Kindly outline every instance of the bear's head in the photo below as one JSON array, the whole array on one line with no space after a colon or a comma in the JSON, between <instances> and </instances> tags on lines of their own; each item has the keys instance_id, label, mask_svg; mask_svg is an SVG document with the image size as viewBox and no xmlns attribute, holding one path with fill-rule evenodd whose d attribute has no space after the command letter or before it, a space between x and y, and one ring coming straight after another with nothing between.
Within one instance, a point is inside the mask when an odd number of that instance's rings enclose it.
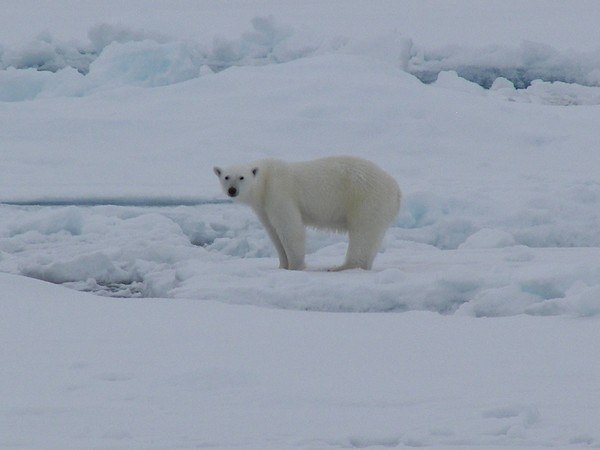
<instances>
[{"instance_id":1,"label":"bear's head","mask_svg":"<svg viewBox=\"0 0 600 450\"><path fill-rule=\"evenodd\" d=\"M236 201L246 203L250 201L250 197L254 186L259 169L257 166L245 165L247 166L236 166L223 169L216 167L213 169L215 173L219 178L224 193Z\"/></svg>"}]
</instances>

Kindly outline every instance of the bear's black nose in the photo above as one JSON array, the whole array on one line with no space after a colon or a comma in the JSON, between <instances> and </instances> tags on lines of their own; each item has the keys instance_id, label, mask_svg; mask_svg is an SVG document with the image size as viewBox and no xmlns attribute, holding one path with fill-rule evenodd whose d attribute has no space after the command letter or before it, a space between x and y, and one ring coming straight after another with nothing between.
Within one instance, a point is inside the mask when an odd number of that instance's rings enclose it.
<instances>
[{"instance_id":1,"label":"bear's black nose","mask_svg":"<svg viewBox=\"0 0 600 450\"><path fill-rule=\"evenodd\" d=\"M231 197L236 197L238 193L237 189L233 187L230 187L228 190L228 195Z\"/></svg>"}]
</instances>

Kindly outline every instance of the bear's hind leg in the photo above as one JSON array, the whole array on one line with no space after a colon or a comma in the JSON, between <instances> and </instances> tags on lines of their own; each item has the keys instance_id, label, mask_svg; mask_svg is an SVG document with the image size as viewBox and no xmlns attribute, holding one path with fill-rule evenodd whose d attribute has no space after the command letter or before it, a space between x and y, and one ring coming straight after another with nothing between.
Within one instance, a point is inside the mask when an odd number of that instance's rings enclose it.
<instances>
[{"instance_id":1,"label":"bear's hind leg","mask_svg":"<svg viewBox=\"0 0 600 450\"><path fill-rule=\"evenodd\" d=\"M338 271L359 268L366 270L370 270L385 234L386 229L381 230L362 230L358 231L354 230L349 230L349 243L345 263L339 266L329 270L331 271Z\"/></svg>"}]
</instances>

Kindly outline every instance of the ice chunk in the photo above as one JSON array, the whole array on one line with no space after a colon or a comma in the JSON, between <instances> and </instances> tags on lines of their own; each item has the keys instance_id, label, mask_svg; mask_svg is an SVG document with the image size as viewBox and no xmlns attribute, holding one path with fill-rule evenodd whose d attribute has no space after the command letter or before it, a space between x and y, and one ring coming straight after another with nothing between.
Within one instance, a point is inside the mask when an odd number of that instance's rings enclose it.
<instances>
[{"instance_id":1,"label":"ice chunk","mask_svg":"<svg viewBox=\"0 0 600 450\"><path fill-rule=\"evenodd\" d=\"M194 48L182 42L160 43L149 40L145 41L121 43L115 42L108 45L90 67L90 72L88 76L95 84L101 86L118 84L133 85L147 87L163 86L188 80L200 76L202 62Z\"/></svg>"},{"instance_id":2,"label":"ice chunk","mask_svg":"<svg viewBox=\"0 0 600 450\"><path fill-rule=\"evenodd\" d=\"M469 236L465 242L459 246L460 249L477 248L499 248L512 246L516 244L515 240L512 234L508 232L496 229L484 228Z\"/></svg>"},{"instance_id":3,"label":"ice chunk","mask_svg":"<svg viewBox=\"0 0 600 450\"><path fill-rule=\"evenodd\" d=\"M107 255L101 252L95 252L90 254L86 254L69 259L30 267L23 270L25 275L54 283L61 283L92 279L100 283L118 283L131 282L132 275L116 266Z\"/></svg>"}]
</instances>

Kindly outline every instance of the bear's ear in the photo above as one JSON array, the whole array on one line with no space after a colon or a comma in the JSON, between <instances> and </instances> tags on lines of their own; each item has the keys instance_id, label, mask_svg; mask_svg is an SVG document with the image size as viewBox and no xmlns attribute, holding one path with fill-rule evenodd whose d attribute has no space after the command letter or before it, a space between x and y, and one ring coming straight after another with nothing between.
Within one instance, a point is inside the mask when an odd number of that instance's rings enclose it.
<instances>
[{"instance_id":1,"label":"bear's ear","mask_svg":"<svg viewBox=\"0 0 600 450\"><path fill-rule=\"evenodd\" d=\"M259 169L257 168L259 167L256 167L252 169L252 173L255 177L257 174Z\"/></svg>"},{"instance_id":2,"label":"bear's ear","mask_svg":"<svg viewBox=\"0 0 600 450\"><path fill-rule=\"evenodd\" d=\"M220 177L222 172L221 168L217 167L214 167L213 169L215 174L219 177Z\"/></svg>"}]
</instances>

